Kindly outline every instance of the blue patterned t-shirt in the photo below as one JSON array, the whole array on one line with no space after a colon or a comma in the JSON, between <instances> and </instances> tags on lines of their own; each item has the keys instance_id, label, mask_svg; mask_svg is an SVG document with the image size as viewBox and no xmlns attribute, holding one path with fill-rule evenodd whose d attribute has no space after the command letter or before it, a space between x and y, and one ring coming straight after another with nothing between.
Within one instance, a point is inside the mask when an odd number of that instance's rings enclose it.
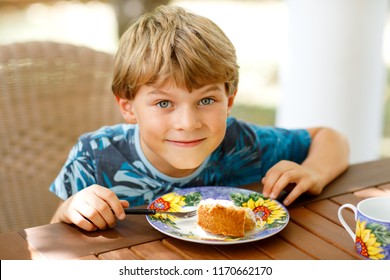
<instances>
[{"instance_id":1,"label":"blue patterned t-shirt","mask_svg":"<svg viewBox=\"0 0 390 280\"><path fill-rule=\"evenodd\" d=\"M300 164L306 157L311 141L309 133L305 130L288 130L272 127L263 127L248 123L229 117L227 121L227 128L224 140L217 148L201 165L195 172L188 176L180 178L170 177L160 172L147 160L142 151L139 138L138 125L125 124L103 127L96 131L82 135L72 149L66 162L56 179L50 187L51 191L64 200L81 190L93 184L97 184L108 188L115 192L119 198L129 201L132 206L147 204L157 197L180 188L200 186L227 186L236 187L260 181L269 168L281 160L289 160Z\"/></svg>"}]
</instances>

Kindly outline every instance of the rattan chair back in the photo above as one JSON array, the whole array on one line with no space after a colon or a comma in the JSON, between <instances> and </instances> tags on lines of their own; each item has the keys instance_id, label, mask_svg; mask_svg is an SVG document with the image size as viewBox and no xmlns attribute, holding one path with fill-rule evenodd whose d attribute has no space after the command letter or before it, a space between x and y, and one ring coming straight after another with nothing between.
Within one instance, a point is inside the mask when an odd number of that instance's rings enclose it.
<instances>
[{"instance_id":1,"label":"rattan chair back","mask_svg":"<svg viewBox=\"0 0 390 280\"><path fill-rule=\"evenodd\" d=\"M64 163L71 148L82 133L94 130L102 126L123 122L111 91L114 55L84 47L61 43L47 42L28 42L0 46L0 232L12 231L48 223L60 200L47 190Z\"/></svg>"}]
</instances>

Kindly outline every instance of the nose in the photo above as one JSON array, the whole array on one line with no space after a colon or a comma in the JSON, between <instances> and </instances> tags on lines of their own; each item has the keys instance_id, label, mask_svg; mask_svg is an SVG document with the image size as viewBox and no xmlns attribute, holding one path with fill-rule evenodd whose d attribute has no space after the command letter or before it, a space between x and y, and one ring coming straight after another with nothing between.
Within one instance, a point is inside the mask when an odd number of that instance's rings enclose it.
<instances>
[{"instance_id":1,"label":"nose","mask_svg":"<svg viewBox=\"0 0 390 280\"><path fill-rule=\"evenodd\" d=\"M191 131L197 129L201 127L200 115L196 108L194 108L190 106L184 106L182 107L177 109L176 111L174 123L175 127L176 130Z\"/></svg>"}]
</instances>

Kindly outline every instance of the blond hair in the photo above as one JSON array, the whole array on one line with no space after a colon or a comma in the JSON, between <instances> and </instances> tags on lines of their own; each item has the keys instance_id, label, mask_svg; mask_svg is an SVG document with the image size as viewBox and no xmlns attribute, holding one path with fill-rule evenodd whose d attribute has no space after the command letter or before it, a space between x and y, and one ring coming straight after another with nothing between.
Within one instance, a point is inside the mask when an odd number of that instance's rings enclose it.
<instances>
[{"instance_id":1,"label":"blond hair","mask_svg":"<svg viewBox=\"0 0 390 280\"><path fill-rule=\"evenodd\" d=\"M114 76L112 86L113 93L119 97L131 100L140 86L145 85L159 85L172 78L178 86L186 87L190 91L208 84L224 83L228 96L236 91L239 78L237 60L234 46L222 30L213 22L209 19L189 12L180 7L170 6L159 6L151 13L146 14L139 18L121 37L115 61Z\"/></svg>"}]
</instances>

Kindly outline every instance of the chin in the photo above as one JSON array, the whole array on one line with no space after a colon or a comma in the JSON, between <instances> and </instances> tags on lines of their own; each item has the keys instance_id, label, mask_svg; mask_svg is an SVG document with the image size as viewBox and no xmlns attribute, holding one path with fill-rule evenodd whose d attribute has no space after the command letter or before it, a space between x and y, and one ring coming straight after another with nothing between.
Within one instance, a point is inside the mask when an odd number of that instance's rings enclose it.
<instances>
[{"instance_id":1,"label":"chin","mask_svg":"<svg viewBox=\"0 0 390 280\"><path fill-rule=\"evenodd\" d=\"M204 161L204 158L203 160L195 161L189 161L174 163L171 164L174 168L180 171L184 171L182 172L189 171L193 171L197 169Z\"/></svg>"},{"instance_id":2,"label":"chin","mask_svg":"<svg viewBox=\"0 0 390 280\"><path fill-rule=\"evenodd\" d=\"M199 164L195 164L191 165L187 164L175 165L173 167L178 170L183 171L190 170L194 170L198 168L201 164L201 163Z\"/></svg>"}]
</instances>

